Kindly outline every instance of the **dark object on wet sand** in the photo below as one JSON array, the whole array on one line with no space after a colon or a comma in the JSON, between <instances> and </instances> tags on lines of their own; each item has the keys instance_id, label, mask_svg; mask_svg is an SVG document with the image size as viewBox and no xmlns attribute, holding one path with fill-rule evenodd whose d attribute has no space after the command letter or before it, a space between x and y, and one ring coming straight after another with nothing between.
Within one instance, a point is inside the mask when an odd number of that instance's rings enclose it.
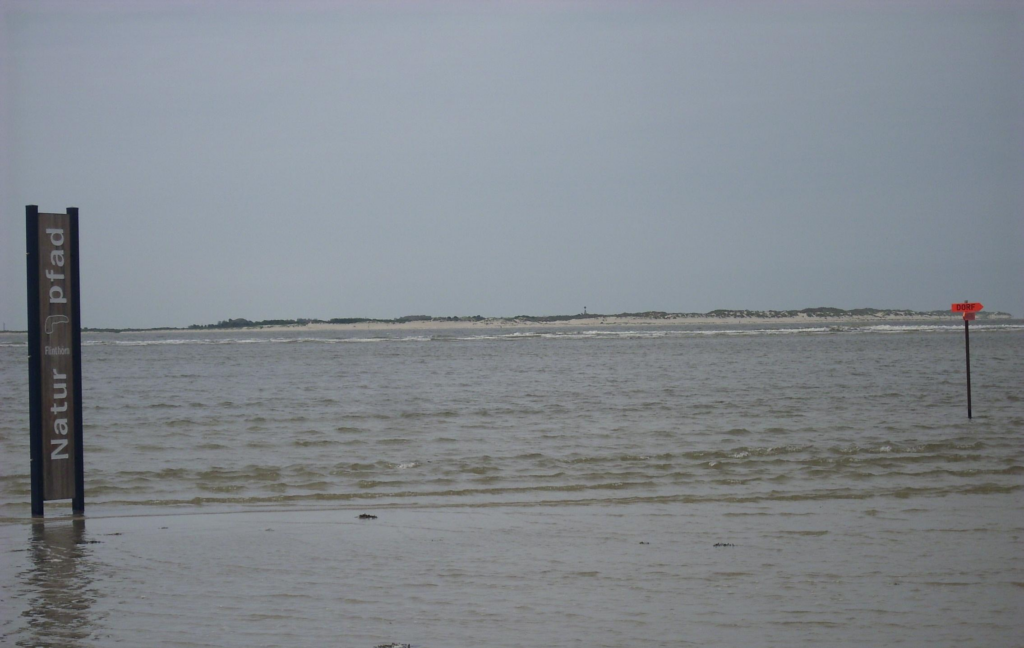
<instances>
[{"instance_id":1,"label":"dark object on wet sand","mask_svg":"<svg viewBox=\"0 0 1024 648\"><path fill-rule=\"evenodd\" d=\"M735 545L731 543L716 543L715 542L714 547L735 547Z\"/></svg>"},{"instance_id":2,"label":"dark object on wet sand","mask_svg":"<svg viewBox=\"0 0 1024 648\"><path fill-rule=\"evenodd\" d=\"M391 643L387 644L379 644L374 648L412 648L411 644L401 643Z\"/></svg>"},{"instance_id":3,"label":"dark object on wet sand","mask_svg":"<svg viewBox=\"0 0 1024 648\"><path fill-rule=\"evenodd\" d=\"M640 541L639 544L644 545L648 545L651 543L644 541Z\"/></svg>"},{"instance_id":4,"label":"dark object on wet sand","mask_svg":"<svg viewBox=\"0 0 1024 648\"><path fill-rule=\"evenodd\" d=\"M357 519L364 520L368 520L377 519L377 515L367 514L360 514ZM392 645L398 646L405 645L403 644L394 644Z\"/></svg>"}]
</instances>

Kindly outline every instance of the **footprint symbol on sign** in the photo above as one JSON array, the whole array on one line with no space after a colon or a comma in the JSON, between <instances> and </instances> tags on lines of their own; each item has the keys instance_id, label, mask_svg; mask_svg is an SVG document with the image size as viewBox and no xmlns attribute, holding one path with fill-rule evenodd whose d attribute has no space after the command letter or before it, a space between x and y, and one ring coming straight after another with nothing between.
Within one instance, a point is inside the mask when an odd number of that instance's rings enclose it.
<instances>
[{"instance_id":1,"label":"footprint symbol on sign","mask_svg":"<svg viewBox=\"0 0 1024 648\"><path fill-rule=\"evenodd\" d=\"M69 323L69 318L64 315L51 315L46 318L44 325L44 332L49 335L54 334L55 326L61 324Z\"/></svg>"}]
</instances>

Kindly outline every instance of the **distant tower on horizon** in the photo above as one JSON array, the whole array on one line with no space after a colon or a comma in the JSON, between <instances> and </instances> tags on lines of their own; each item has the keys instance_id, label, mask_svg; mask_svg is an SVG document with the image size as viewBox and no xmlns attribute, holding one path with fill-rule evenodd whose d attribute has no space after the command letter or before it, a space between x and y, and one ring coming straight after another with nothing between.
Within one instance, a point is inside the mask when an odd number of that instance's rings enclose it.
<instances>
[{"instance_id":1,"label":"distant tower on horizon","mask_svg":"<svg viewBox=\"0 0 1024 648\"><path fill-rule=\"evenodd\" d=\"M584 313L582 314L586 315L587 313L587 308L588 307L584 306Z\"/></svg>"}]
</instances>

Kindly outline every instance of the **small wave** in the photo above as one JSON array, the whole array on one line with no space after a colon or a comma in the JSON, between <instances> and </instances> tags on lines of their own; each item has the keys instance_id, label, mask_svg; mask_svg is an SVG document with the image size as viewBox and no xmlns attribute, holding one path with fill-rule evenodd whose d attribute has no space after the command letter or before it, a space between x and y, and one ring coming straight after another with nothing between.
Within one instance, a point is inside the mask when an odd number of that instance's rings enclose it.
<instances>
[{"instance_id":1,"label":"small wave","mask_svg":"<svg viewBox=\"0 0 1024 648\"><path fill-rule=\"evenodd\" d=\"M293 441L293 445L299 447L317 447L333 445L337 443L337 441L330 439L297 439Z\"/></svg>"},{"instance_id":2,"label":"small wave","mask_svg":"<svg viewBox=\"0 0 1024 648\"><path fill-rule=\"evenodd\" d=\"M425 412L418 412L414 411L410 412L404 412L399 414L399 418L406 419L431 418L450 418L459 416L458 412L454 410L441 410L443 411Z\"/></svg>"},{"instance_id":3,"label":"small wave","mask_svg":"<svg viewBox=\"0 0 1024 648\"><path fill-rule=\"evenodd\" d=\"M883 324L858 327L848 327L855 331L869 333L893 333L928 332L959 333L963 331L963 327L957 323L952 324L927 324L911 325ZM1024 330L1024 325L1014 324L976 324L971 327L971 331L1019 331Z\"/></svg>"},{"instance_id":4,"label":"small wave","mask_svg":"<svg viewBox=\"0 0 1024 648\"><path fill-rule=\"evenodd\" d=\"M744 436L750 434L750 430L743 428L734 428L725 432L724 434L732 436Z\"/></svg>"}]
</instances>

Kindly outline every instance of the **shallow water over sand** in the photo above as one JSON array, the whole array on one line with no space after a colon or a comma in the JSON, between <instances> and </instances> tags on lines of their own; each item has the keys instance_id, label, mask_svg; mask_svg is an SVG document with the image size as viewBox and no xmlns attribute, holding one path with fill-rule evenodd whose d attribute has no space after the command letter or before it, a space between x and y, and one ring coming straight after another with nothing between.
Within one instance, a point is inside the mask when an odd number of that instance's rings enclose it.
<instances>
[{"instance_id":1,"label":"shallow water over sand","mask_svg":"<svg viewBox=\"0 0 1024 648\"><path fill-rule=\"evenodd\" d=\"M395 640L420 646L627 645L881 645L1006 645L1020 635L1024 598L1022 487L1024 483L1024 329L1018 325L971 329L975 420L965 419L962 328L927 325L898 327L679 328L634 331L426 332L413 336L355 334L317 337L246 332L87 335L84 356L87 521L80 528L54 520L35 530L28 523L26 350L13 335L0 340L0 499L3 597L1 635L22 645L374 645ZM359 512L377 513L379 520L358 521Z\"/></svg>"},{"instance_id":2,"label":"shallow water over sand","mask_svg":"<svg viewBox=\"0 0 1024 648\"><path fill-rule=\"evenodd\" d=\"M1024 573L1021 569L1020 520L1004 513L1021 510L1017 496L952 496L920 500L838 501L827 507L811 501L750 504L652 504L537 507L377 510L378 520L362 521L350 510L89 519L81 529L50 522L33 536L29 526L3 526L6 636L21 645L246 646L374 646L395 641L421 646L698 646L1011 645L1019 638Z\"/></svg>"}]
</instances>

